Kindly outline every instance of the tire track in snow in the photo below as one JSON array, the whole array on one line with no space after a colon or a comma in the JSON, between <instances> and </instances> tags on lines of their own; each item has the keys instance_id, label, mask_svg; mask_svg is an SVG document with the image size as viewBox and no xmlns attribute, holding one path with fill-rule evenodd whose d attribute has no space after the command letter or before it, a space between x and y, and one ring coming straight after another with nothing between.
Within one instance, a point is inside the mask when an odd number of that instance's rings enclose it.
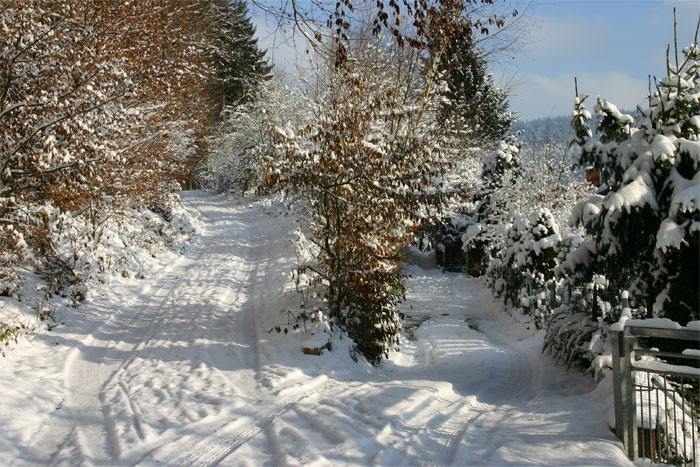
<instances>
[{"instance_id":1,"label":"tire track in snow","mask_svg":"<svg viewBox=\"0 0 700 467\"><path fill-rule=\"evenodd\" d=\"M461 407L456 412L456 417L447 420L445 425L452 426L445 433L445 442L435 459L425 465L455 465L461 444L465 439L470 438L469 445L476 446L492 442L489 438L494 434L490 431L482 431L477 421L487 413L492 418L497 415L501 420L505 420L513 413L519 410L517 404L530 400L534 397L541 382L541 364L533 360L526 350L514 344L502 341L496 343L514 351L507 354L507 371L497 376L496 381L491 383L489 389L481 392L490 394L488 402L476 403L476 396L470 396L460 402ZM487 462L487 459L475 459L476 463Z\"/></svg>"},{"instance_id":2,"label":"tire track in snow","mask_svg":"<svg viewBox=\"0 0 700 467\"><path fill-rule=\"evenodd\" d=\"M425 425L413 433L410 438L413 442L404 444L404 450L411 452L406 461L415 465L452 465L461 461L463 443L476 447L472 463L477 465L487 463L488 459L479 457L476 453L481 445L493 445L497 431L478 429L487 414L490 419L505 420L517 413L540 393L543 383L543 364L539 353L509 338L494 326L488 326L486 331L479 329L479 319L489 319L487 313L479 318L479 311L487 308L475 301L476 295L455 293L451 289L452 281L444 279L437 284L431 284L430 296L465 296L472 299L463 304L462 310L477 310L476 317L471 313L467 314L473 334L468 336L468 341L484 341L484 349L491 349L485 356L489 365L482 379L475 379L473 374L464 374L464 381L471 381L470 385L456 392L463 394L457 401L436 405L435 414L425 419ZM440 352L444 352L441 341L442 337L438 334L437 341L425 340L416 342L413 356L416 373L412 376L421 380L420 374L425 372L425 379L431 379L430 369L440 365ZM427 325L439 328L441 321L449 322L450 318L437 317L437 321L428 320ZM458 365L454 367L457 374L469 370ZM460 378L453 378L448 381L458 382Z\"/></svg>"},{"instance_id":3,"label":"tire track in snow","mask_svg":"<svg viewBox=\"0 0 700 467\"><path fill-rule=\"evenodd\" d=\"M167 456L163 458L154 452L152 456L169 465L216 465L260 433L270 430L274 420L291 409L311 394L315 395L326 391L338 383L323 376L319 376L306 381L302 385L295 388L294 394L286 397L278 397L283 388L275 388L274 392L264 386L262 361L263 351L260 339L260 331L257 315L263 311L265 304L265 293L268 288L264 281L268 277L270 260L265 254L264 248L266 244L263 240L271 241L275 236L273 227L263 230L259 221L248 224L246 240L253 246L245 260L253 266L249 272L247 289L249 300L247 305L237 312L241 319L236 321L240 327L239 336L248 342L248 347L252 350L254 374L258 396L263 396L254 406L253 412L237 419L200 434L188 436L188 443L193 446L185 453L172 458ZM267 216L258 216L258 220L263 219L268 220ZM272 220L261 224L273 224Z\"/></svg>"},{"instance_id":4,"label":"tire track in snow","mask_svg":"<svg viewBox=\"0 0 700 467\"><path fill-rule=\"evenodd\" d=\"M156 331L155 325L162 316L163 311L185 279L185 274L180 274L173 283L166 279L181 267L181 260L163 273L166 283L149 292L146 304L157 302L155 311L144 322L144 314L128 314L118 309L110 314L107 320L96 325L90 332L69 354L62 370L63 378L68 389L67 403L62 406L63 413L70 413L75 422L59 446L49 457L51 463L62 462L63 453L72 445L71 456L80 458L82 462L105 463L119 459L122 449L111 408L106 399L107 391L113 386L112 381L136 359ZM114 386L119 387L126 397L133 415L133 424L138 434L142 438L141 421L125 386L120 380ZM108 365L105 361L110 354L122 352L128 355L116 368L104 370ZM145 330L138 333L129 332L127 338L138 338L130 349L119 349L124 340L118 339L125 329ZM206 243L196 254L194 259L182 260L190 265L201 259L207 252ZM152 285L147 283L141 291L150 289ZM163 297L158 297L163 291L167 291ZM58 429L53 425L50 430Z\"/></svg>"},{"instance_id":5,"label":"tire track in snow","mask_svg":"<svg viewBox=\"0 0 700 467\"><path fill-rule=\"evenodd\" d=\"M152 452L152 456L165 465L193 466L198 465L205 466L218 464L232 454L247 442L268 428L274 420L294 407L305 399L328 391L339 383L324 376L320 376L313 379L305 384L298 393L280 400L273 397L268 397L257 403L251 414L227 423L222 426L216 426L211 431L198 435L199 441L193 436L189 436L187 440L188 444L193 443L188 451L175 457L166 456L160 456Z\"/></svg>"},{"instance_id":6,"label":"tire track in snow","mask_svg":"<svg viewBox=\"0 0 700 467\"><path fill-rule=\"evenodd\" d=\"M206 241L192 249L184 258L161 272L156 280L143 286L135 299L108 314L107 319L96 324L69 354L61 372L69 393L61 411L63 426L46 428L51 433L65 432L48 445L57 447L48 459L55 463L113 463L159 447L178 442L182 433L192 429L189 439L209 454L205 458L213 462L260 432L281 411L286 411L302 394L260 404L258 413L236 422L221 421L209 431L201 434L195 432L209 425L206 409L191 411L192 395L201 406L219 406L231 399L204 391L200 394L186 391L211 383L236 394L234 383L218 367L228 370L246 367L254 371L255 389L247 397L259 398L261 391L272 392L261 387L263 355L256 314L263 310L270 262L265 256L270 245L284 237L283 228L273 219L256 209L248 213L240 206L230 215L218 216L230 212L230 202L208 196L201 205L214 214L207 222ZM163 355L163 345L184 339L189 348L199 339L209 342L226 336L217 330L198 330L197 324L212 322L222 323L228 318L237 323L234 335L227 336L234 343L248 343L235 348L240 365L227 366L220 352L213 353L206 344L184 355L198 368L196 372L182 372L178 361L154 361ZM141 407L144 389L160 399L170 412L175 408L189 419L189 424L181 425L175 432L153 416L153 407ZM206 278L224 292L213 307L203 306L196 293L207 288L201 281ZM210 438L218 432L233 434L218 453L209 448ZM183 391L178 380L160 387L171 375L192 378L195 386ZM231 258L238 255L234 263L243 266L242 276L228 274ZM248 301L243 310L225 310L224 305L242 304L246 297ZM315 380L308 384L309 391L320 390L324 385ZM150 437L154 423L166 430ZM108 307L107 299L96 301L96 306ZM145 382L138 375L145 372L151 378ZM36 435L40 445L47 436ZM219 230L210 234L210 226Z\"/></svg>"}]
</instances>

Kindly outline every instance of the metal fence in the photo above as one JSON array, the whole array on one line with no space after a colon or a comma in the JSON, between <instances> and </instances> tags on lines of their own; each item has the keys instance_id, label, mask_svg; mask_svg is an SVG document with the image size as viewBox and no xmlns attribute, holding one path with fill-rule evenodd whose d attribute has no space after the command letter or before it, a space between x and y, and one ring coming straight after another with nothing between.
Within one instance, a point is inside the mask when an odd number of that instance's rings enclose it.
<instances>
[{"instance_id":1,"label":"metal fence","mask_svg":"<svg viewBox=\"0 0 700 467\"><path fill-rule=\"evenodd\" d=\"M615 432L624 443L626 455L632 460L647 459L653 463L700 466L700 370L698 366L700 359L700 331L685 329L664 329L644 327L626 326L624 330L612 332L614 390L615 408ZM659 342L668 343L671 351L657 349ZM652 339L656 347L649 347L648 343Z\"/></svg>"}]
</instances>

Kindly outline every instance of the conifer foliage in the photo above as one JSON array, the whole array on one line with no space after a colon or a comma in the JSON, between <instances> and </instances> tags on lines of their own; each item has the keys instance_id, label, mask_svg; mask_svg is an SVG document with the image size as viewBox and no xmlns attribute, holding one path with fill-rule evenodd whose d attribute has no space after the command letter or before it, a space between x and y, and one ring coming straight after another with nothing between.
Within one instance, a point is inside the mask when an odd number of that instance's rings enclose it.
<instances>
[{"instance_id":1,"label":"conifer foliage","mask_svg":"<svg viewBox=\"0 0 700 467\"><path fill-rule=\"evenodd\" d=\"M485 145L489 146L498 141L506 138L515 120L515 114L509 111L508 91L497 87L491 75L487 73L487 60L483 53L475 47L473 35L456 36L448 45L439 62L439 71L443 73L447 88L444 93L449 100L449 104L444 106L443 115L461 123L461 135L464 140L463 144L471 147Z\"/></svg>"},{"instance_id":2,"label":"conifer foliage","mask_svg":"<svg viewBox=\"0 0 700 467\"><path fill-rule=\"evenodd\" d=\"M552 296L556 291L556 283L554 279L554 269L557 265L558 248L561 237L551 212L546 209L540 209L527 214L521 214L515 217L513 224L506 229L507 235L505 247L499 259L491 264L487 280L497 297L502 297L505 303L517 308L521 308L535 318L536 323L539 327L549 314Z\"/></svg>"},{"instance_id":3,"label":"conifer foliage","mask_svg":"<svg viewBox=\"0 0 700 467\"><path fill-rule=\"evenodd\" d=\"M656 92L649 96L648 107L637 109L641 116L637 121L621 112L610 102L599 98L594 109L598 122L594 129L590 127L591 113L584 107L585 95L577 95L571 122L575 133L570 142L581 147L581 165L601 170L602 181L609 191L606 195L594 195L575 206L571 220L586 231L582 241L572 242L571 249L556 270L556 277L567 291L547 330L544 348L566 364L599 370L605 365L602 355L608 338L609 326L623 314L637 318L666 317L683 325L699 318L698 285L700 281L700 78L698 63L700 53L696 43L682 50L682 59L667 64L667 76L655 82Z\"/></svg>"},{"instance_id":4,"label":"conifer foliage","mask_svg":"<svg viewBox=\"0 0 700 467\"><path fill-rule=\"evenodd\" d=\"M656 95L650 96L648 108L641 110L641 119L634 127L632 117L623 114L610 102L599 98L594 110L599 120L594 137L588 123L590 115L583 105L586 96L578 96L572 122L576 135L573 142L582 148L582 163L602 170L603 180L611 189L606 196L595 196L581 203L575 211L575 221L582 225L589 237L581 246L570 254L560 274L579 284L590 281L595 274L604 274L616 295L629 290L633 304L644 311L645 316L668 317L683 324L700 317L697 295L700 278L700 118L700 69L698 63L699 54L698 45L694 44L682 50L683 58L674 65L668 64L668 76L658 81Z\"/></svg>"},{"instance_id":5,"label":"conifer foliage","mask_svg":"<svg viewBox=\"0 0 700 467\"><path fill-rule=\"evenodd\" d=\"M244 193L259 187L259 158L269 153L271 142L268 127L284 124L280 120L293 118L294 113L291 108L291 99L281 79L273 79L272 66L265 57L266 51L260 48L255 37L255 28L249 17L246 3L239 1L220 0L217 4L218 12L213 26L214 32L212 59L214 72L211 87L215 104L212 111L216 129L209 139L208 152L198 171L200 180L221 191Z\"/></svg>"},{"instance_id":6,"label":"conifer foliage","mask_svg":"<svg viewBox=\"0 0 700 467\"><path fill-rule=\"evenodd\" d=\"M482 163L481 185L474 195L475 206L474 210L475 224L469 227L463 237L463 248L468 258L469 272L474 275L480 275L485 272L492 257L498 256L498 251L503 247L505 235L504 224L508 223L511 215L507 205L507 200L501 194L508 191L508 185L513 185L518 173L520 164L518 155L520 148L516 139L512 137L499 142L493 154Z\"/></svg>"},{"instance_id":7,"label":"conifer foliage","mask_svg":"<svg viewBox=\"0 0 700 467\"><path fill-rule=\"evenodd\" d=\"M220 110L232 107L252 101L257 97L257 91L261 83L270 80L272 67L265 58L265 50L259 49L255 33L255 29L249 17L246 3L241 0L230 1L223 0L215 25L216 31L216 42L213 52L214 65L217 71L217 79L214 84L216 92L220 97Z\"/></svg>"}]
</instances>

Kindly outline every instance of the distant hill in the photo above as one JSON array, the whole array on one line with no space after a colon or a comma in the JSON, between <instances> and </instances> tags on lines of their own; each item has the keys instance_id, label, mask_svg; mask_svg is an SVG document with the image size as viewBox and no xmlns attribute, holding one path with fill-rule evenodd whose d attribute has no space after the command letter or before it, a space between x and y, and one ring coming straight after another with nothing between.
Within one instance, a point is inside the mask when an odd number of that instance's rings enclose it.
<instances>
[{"instance_id":1,"label":"distant hill","mask_svg":"<svg viewBox=\"0 0 700 467\"><path fill-rule=\"evenodd\" d=\"M529 120L527 121L519 121L514 124L512 128L514 132L519 131L523 131L519 139L528 146L535 147L543 145L547 143L555 143L566 144L569 133L571 131L570 122L570 116L564 115L560 116Z\"/></svg>"},{"instance_id":2,"label":"distant hill","mask_svg":"<svg viewBox=\"0 0 700 467\"><path fill-rule=\"evenodd\" d=\"M570 122L571 115L561 115L557 116L523 121L517 121L512 128L513 131L523 131L519 138L523 142L532 147L537 147L548 143L555 143L566 144L569 135L571 131ZM636 111L620 109L622 113L636 117ZM593 108L589 105L589 109L593 114Z\"/></svg>"}]
</instances>

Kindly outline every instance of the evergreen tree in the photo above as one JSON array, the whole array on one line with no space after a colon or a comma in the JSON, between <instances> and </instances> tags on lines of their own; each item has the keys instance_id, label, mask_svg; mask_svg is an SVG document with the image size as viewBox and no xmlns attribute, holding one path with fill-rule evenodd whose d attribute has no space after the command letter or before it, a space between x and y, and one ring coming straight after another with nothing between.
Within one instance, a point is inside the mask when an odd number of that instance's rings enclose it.
<instances>
[{"instance_id":1,"label":"evergreen tree","mask_svg":"<svg viewBox=\"0 0 700 467\"><path fill-rule=\"evenodd\" d=\"M552 295L556 289L554 278L554 269L557 265L558 247L561 239L556 222L550 210L541 208L528 213L515 216L512 224L506 230L505 244L497 261L492 261L487 274L486 281L496 297L502 298L505 304L518 308L533 316L538 327L542 325L549 314Z\"/></svg>"},{"instance_id":2,"label":"evergreen tree","mask_svg":"<svg viewBox=\"0 0 700 467\"><path fill-rule=\"evenodd\" d=\"M581 163L594 166L602 171L603 180L612 190L605 196L595 196L579 204L574 214L575 221L585 228L589 239L570 254L558 273L579 285L590 282L595 274L604 274L617 294L628 289L634 305L643 309L646 316L665 316L683 324L699 318L698 285L700 281L700 117L700 72L698 47L694 44L683 50L684 59L674 66L668 65L668 75L658 82L657 93L649 99L649 107L642 111L641 119L636 128L632 127L633 119L623 114L612 104L599 98L595 110L599 122L596 126L597 139L588 124L591 114L583 107L584 96L577 97L572 122L576 134L571 142L582 148Z\"/></svg>"},{"instance_id":3,"label":"evergreen tree","mask_svg":"<svg viewBox=\"0 0 700 467\"><path fill-rule=\"evenodd\" d=\"M504 238L505 232L501 221L510 214L507 208L506 200L497 195L508 184L512 184L517 175L520 162L518 156L520 148L514 136L498 143L496 151L483 163L481 188L474 195L475 206L474 213L476 223L468 228L462 239L463 247L468 259L468 272L473 275L480 275L486 270L491 258L499 249Z\"/></svg>"},{"instance_id":4,"label":"evergreen tree","mask_svg":"<svg viewBox=\"0 0 700 467\"><path fill-rule=\"evenodd\" d=\"M453 38L448 45L439 62L439 69L447 86L443 94L449 101L443 108L443 118L450 118L463 126L463 139L471 146L493 143L506 138L516 118L515 114L509 111L508 92L496 86L491 75L487 73L487 59L475 46L471 35Z\"/></svg>"},{"instance_id":5,"label":"evergreen tree","mask_svg":"<svg viewBox=\"0 0 700 467\"><path fill-rule=\"evenodd\" d=\"M516 116L508 110L507 91L496 86L491 75L487 74L487 60L480 50L476 49L471 34L454 35L440 56L438 71L442 80L442 102L439 117L442 124L451 129L458 150L453 153L453 171L450 182L457 191L471 192L470 185L480 184L482 188L475 199L480 209L486 209L490 202L488 193L494 190L490 185L495 179L481 184L475 177L474 167L479 167L486 155L495 150L500 152L499 143L507 138ZM463 241L465 223L457 219L466 217L475 218L482 223L484 213L473 211L463 198L456 199L450 208L452 217L443 219L434 242L444 248L443 267L456 271L466 270L472 274L480 274L489 258L489 249L482 233L466 247ZM490 168L485 168L483 176L490 179ZM461 25L468 32L470 22L463 21ZM467 254L466 259L455 253L464 250Z\"/></svg>"},{"instance_id":6,"label":"evergreen tree","mask_svg":"<svg viewBox=\"0 0 700 467\"><path fill-rule=\"evenodd\" d=\"M272 67L265 58L266 51L260 50L255 35L256 28L250 21L246 4L241 0L223 0L220 7L221 11L216 26L217 43L214 53L214 62L218 72L218 79L215 85L221 107L218 110L248 102L256 96L259 83L270 79Z\"/></svg>"}]
</instances>

